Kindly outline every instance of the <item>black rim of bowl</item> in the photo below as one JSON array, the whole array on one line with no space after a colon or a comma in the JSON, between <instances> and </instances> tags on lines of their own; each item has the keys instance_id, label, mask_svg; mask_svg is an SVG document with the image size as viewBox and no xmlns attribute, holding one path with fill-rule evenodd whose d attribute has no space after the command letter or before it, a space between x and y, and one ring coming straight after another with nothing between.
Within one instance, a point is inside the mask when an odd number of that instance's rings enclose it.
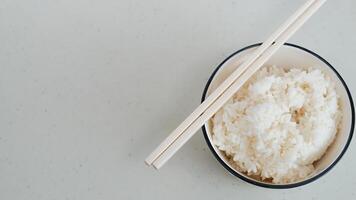
<instances>
[{"instance_id":1,"label":"black rim of bowl","mask_svg":"<svg viewBox=\"0 0 356 200\"><path fill-rule=\"evenodd\" d=\"M319 59L332 69L342 83L347 93L350 102L351 110L351 127L349 135L346 143L342 151L332 164L330 165L324 170L318 174L310 178L300 182L289 184L271 184L259 182L252 179L249 179L236 172L236 171L228 166L219 156L215 151L209 139L204 125L202 128L203 133L207 144L217 160L219 161L222 166L232 174L241 179L245 181L254 185L263 187L267 188L280 189L284 189L296 187L308 184L316 180L325 174L337 164L347 150L352 138L354 130L355 119L355 115L354 106L351 94L345 82L341 76L333 66L323 58L314 52L303 47L293 44L289 43L285 43L284 45L293 47L304 51L311 54ZM220 64L218 66L214 71L210 77L205 87L202 98L202 102L205 100L208 89L212 81L216 74L226 61L227 61L234 56L245 50L261 45L263 43L258 43L243 48L237 51L228 57Z\"/></svg>"}]
</instances>

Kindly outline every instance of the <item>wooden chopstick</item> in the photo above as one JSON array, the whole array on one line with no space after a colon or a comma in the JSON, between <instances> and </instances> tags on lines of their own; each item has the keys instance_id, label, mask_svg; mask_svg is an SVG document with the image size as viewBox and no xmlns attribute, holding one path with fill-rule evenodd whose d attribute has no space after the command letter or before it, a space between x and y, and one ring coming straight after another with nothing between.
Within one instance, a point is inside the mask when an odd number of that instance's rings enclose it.
<instances>
[{"instance_id":1,"label":"wooden chopstick","mask_svg":"<svg viewBox=\"0 0 356 200\"><path fill-rule=\"evenodd\" d=\"M225 80L213 93L209 95L207 99L199 106L169 135L145 160L146 164L151 165L163 152L166 149L191 125L224 91L245 71L247 67L259 57L280 35L282 33L313 3L316 1L314 0L309 0L302 6L284 23L255 51L254 51L252 55Z\"/></svg>"},{"instance_id":2,"label":"wooden chopstick","mask_svg":"<svg viewBox=\"0 0 356 200\"><path fill-rule=\"evenodd\" d=\"M158 169L184 144L193 136L195 132L221 108L235 93L265 62L295 33L322 5L327 0L320 0L315 3L285 32L280 36L270 48L265 52L235 81L211 106L189 127L184 131L180 137L174 142L153 162L153 166Z\"/></svg>"},{"instance_id":3,"label":"wooden chopstick","mask_svg":"<svg viewBox=\"0 0 356 200\"><path fill-rule=\"evenodd\" d=\"M269 39L265 42L253 53L251 57L232 73L212 94L197 108L165 139L145 160L148 165L151 165L165 150L197 119L228 87L245 71L247 67L259 57L280 35L282 33L313 3L316 1L314 0L309 0L299 9L279 28L272 35Z\"/></svg>"},{"instance_id":4,"label":"wooden chopstick","mask_svg":"<svg viewBox=\"0 0 356 200\"><path fill-rule=\"evenodd\" d=\"M151 164L155 162L154 167L159 168L170 156L167 157L167 155L172 155L179 147L185 143L184 141L191 137L187 137L188 133L194 132L202 126L209 117L206 119L201 117L209 115L207 114L212 112L212 115L217 111L211 112L214 109L210 109L210 112L206 112L210 105L230 86L250 65L252 63L263 54L287 28L310 7L315 1L309 0L295 13L262 45L257 49L247 61L243 64L216 89L187 119L165 140L163 142L146 160L146 164ZM184 133L185 133L185 137L179 138ZM219 108L222 106L214 106ZM161 154L163 157L159 158ZM168 148L171 146L173 148Z\"/></svg>"}]
</instances>

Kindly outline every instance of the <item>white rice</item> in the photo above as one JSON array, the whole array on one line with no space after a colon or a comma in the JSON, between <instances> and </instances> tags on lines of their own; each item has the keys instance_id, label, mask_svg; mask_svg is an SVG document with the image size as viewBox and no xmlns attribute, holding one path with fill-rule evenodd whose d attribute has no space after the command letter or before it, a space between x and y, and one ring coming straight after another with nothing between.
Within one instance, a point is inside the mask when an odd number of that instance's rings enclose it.
<instances>
[{"instance_id":1,"label":"white rice","mask_svg":"<svg viewBox=\"0 0 356 200\"><path fill-rule=\"evenodd\" d=\"M275 183L289 183L301 180L313 172L314 168L313 163L322 157L328 147L334 140L339 122L338 99L333 81L321 71L317 69L304 70L295 68L288 70L276 67L265 67L256 73L249 82L244 85L226 105L212 118L213 130L213 143L229 157L236 168L240 171L252 176L257 176L263 180L267 179Z\"/></svg>"}]
</instances>

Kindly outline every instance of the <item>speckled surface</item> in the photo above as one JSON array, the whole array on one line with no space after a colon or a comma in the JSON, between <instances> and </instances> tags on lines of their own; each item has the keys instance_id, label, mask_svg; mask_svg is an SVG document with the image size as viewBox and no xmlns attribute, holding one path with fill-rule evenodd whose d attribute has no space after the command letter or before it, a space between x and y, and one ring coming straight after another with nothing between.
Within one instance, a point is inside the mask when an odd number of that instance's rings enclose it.
<instances>
[{"instance_id":1,"label":"speckled surface","mask_svg":"<svg viewBox=\"0 0 356 200\"><path fill-rule=\"evenodd\" d=\"M319 180L303 187L287 190L275 190L260 188L246 183L228 174L208 150L200 131L159 172L145 166L143 160L169 132L179 124L199 103L204 86L213 69L226 57L236 50L253 43L262 41L304 1L300 0L249 1L233 0L166 1L162 0L142 1L136 0L78 1L1 0L0 7L0 199L22 200L77 199L229 199L347 199L356 198L356 159L356 145L354 139L346 154L333 170ZM356 38L356 1L350 0L328 2L290 41L315 51L334 65L348 84L352 93L356 94L355 66Z\"/></svg>"}]
</instances>

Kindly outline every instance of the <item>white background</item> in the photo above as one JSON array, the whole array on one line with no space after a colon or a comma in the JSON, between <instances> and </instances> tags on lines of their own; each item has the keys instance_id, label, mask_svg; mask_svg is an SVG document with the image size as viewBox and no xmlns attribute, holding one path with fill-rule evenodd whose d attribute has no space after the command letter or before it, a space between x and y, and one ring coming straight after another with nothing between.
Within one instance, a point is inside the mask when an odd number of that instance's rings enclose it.
<instances>
[{"instance_id":1,"label":"white background","mask_svg":"<svg viewBox=\"0 0 356 200\"><path fill-rule=\"evenodd\" d=\"M275 190L260 188L244 182L229 174L215 159L207 147L200 131L158 172L144 165L145 158L199 103L205 83L216 66L226 57L242 47L262 41L302 4L304 0L194 0L190 1L166 0L45 0L0 0L0 200L46 200L59 199L63 200L118 199L214 199L347 199L356 198L356 145L354 139L347 153L332 171L317 181L300 188L285 190ZM334 0L327 3L290 41L317 52L335 66L347 82L352 93L356 94L355 64L356 50L356 0Z\"/></svg>"}]
</instances>

